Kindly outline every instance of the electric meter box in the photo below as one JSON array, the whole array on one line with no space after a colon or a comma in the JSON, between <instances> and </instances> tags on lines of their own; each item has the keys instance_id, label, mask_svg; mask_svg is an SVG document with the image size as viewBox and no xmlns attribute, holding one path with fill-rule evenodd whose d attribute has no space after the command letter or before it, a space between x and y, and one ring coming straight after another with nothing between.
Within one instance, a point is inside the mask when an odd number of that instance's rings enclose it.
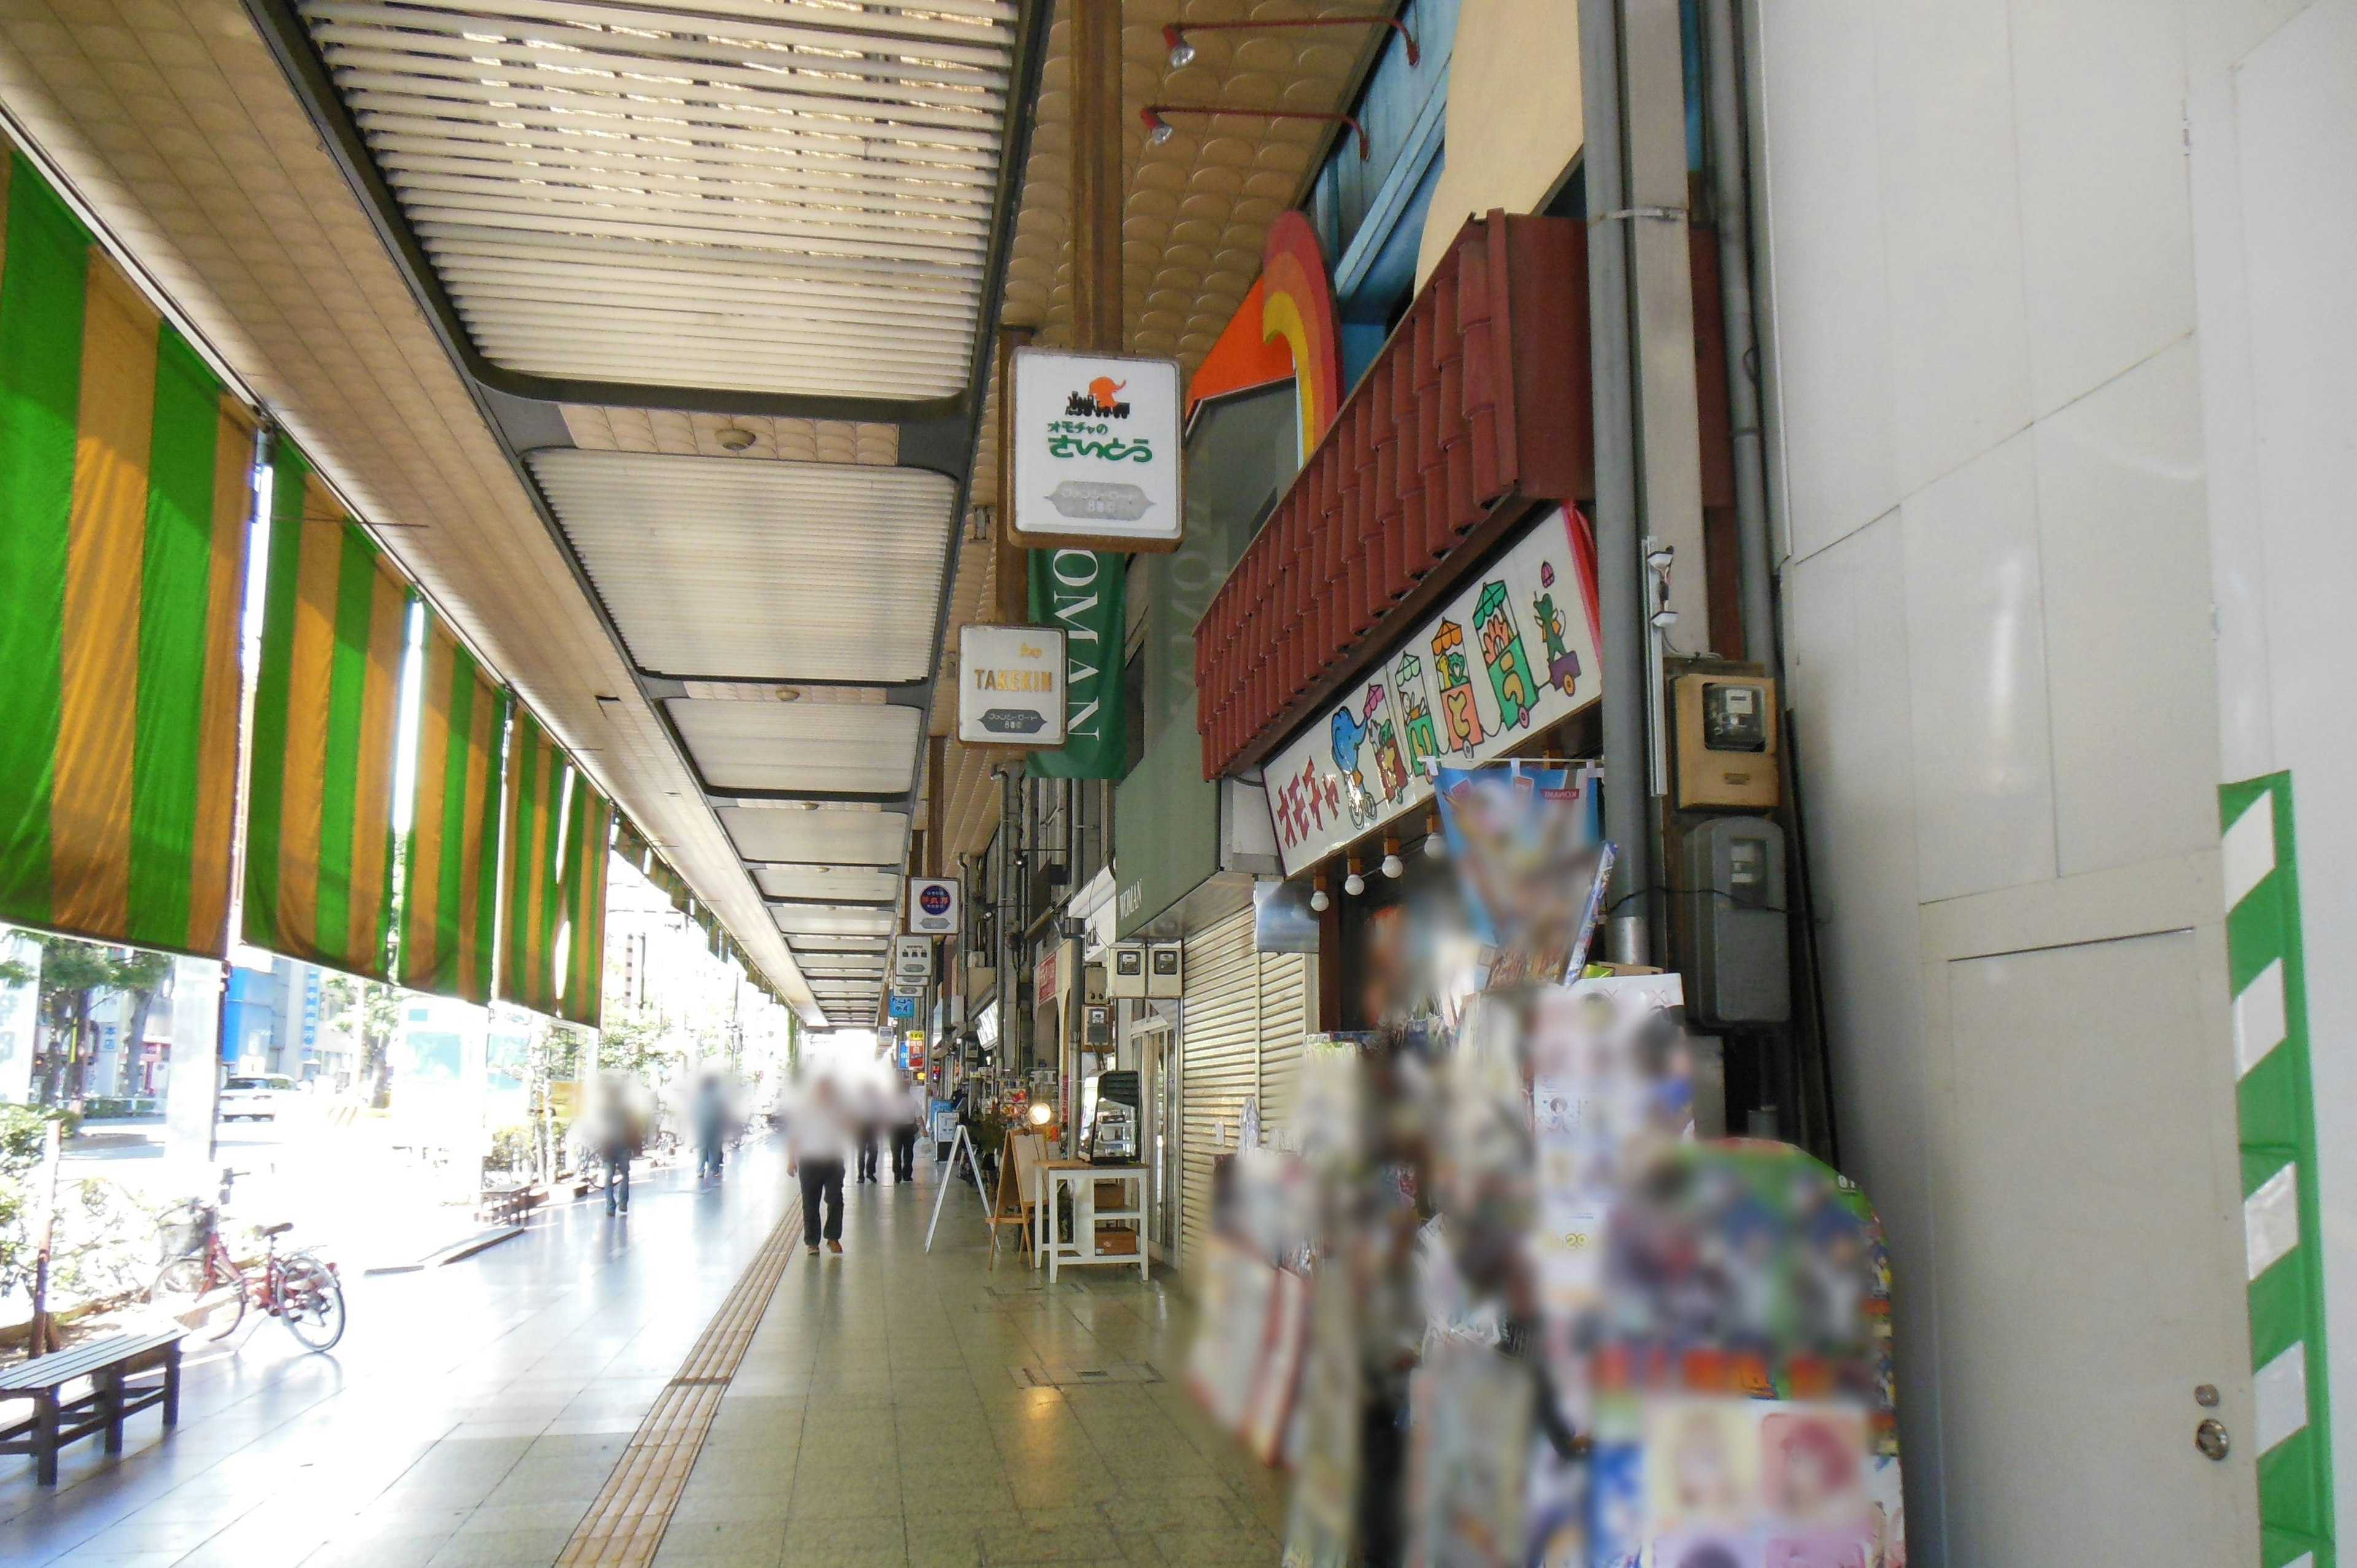
<instances>
[{"instance_id":1,"label":"electric meter box","mask_svg":"<svg viewBox=\"0 0 2357 1568\"><path fill-rule=\"evenodd\" d=\"M1773 810L1780 802L1780 742L1776 682L1764 674L1704 670L1680 675L1672 683L1676 747L1674 772L1675 806L1680 811L1703 809Z\"/></svg>"},{"instance_id":2,"label":"electric meter box","mask_svg":"<svg viewBox=\"0 0 2357 1568\"><path fill-rule=\"evenodd\" d=\"M1717 817L1697 822L1684 836L1685 929L1690 944L1686 996L1688 1015L1696 1022L1708 1026L1768 1025L1787 1022L1791 1014L1786 856L1782 832L1773 821L1756 817Z\"/></svg>"},{"instance_id":3,"label":"electric meter box","mask_svg":"<svg viewBox=\"0 0 2357 1568\"><path fill-rule=\"evenodd\" d=\"M1183 995L1183 960L1181 943L1157 943L1149 944L1146 995L1151 998L1177 999Z\"/></svg>"},{"instance_id":4,"label":"electric meter box","mask_svg":"<svg viewBox=\"0 0 2357 1568\"><path fill-rule=\"evenodd\" d=\"M1128 998L1144 999L1147 994L1147 945L1142 941L1116 944L1110 950L1105 969L1105 995L1112 999Z\"/></svg>"}]
</instances>

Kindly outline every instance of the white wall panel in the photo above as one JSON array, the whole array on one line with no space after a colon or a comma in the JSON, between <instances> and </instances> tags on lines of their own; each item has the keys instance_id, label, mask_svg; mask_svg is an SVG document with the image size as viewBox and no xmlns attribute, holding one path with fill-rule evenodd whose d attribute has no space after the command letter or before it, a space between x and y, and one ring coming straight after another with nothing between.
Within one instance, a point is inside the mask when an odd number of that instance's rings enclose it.
<instances>
[{"instance_id":1,"label":"white wall panel","mask_svg":"<svg viewBox=\"0 0 2357 1568\"><path fill-rule=\"evenodd\" d=\"M2185 339L2038 424L2034 437L2053 755L2057 859L2063 875L2205 850L2217 839L2215 671L2210 636L2210 589L2197 354Z\"/></svg>"},{"instance_id":2,"label":"white wall panel","mask_svg":"<svg viewBox=\"0 0 2357 1568\"><path fill-rule=\"evenodd\" d=\"M1909 494L2021 430L2029 416L2029 356L2007 7L1991 4L1884 5L1876 11L1880 191L1851 188L1853 199L1879 202L1883 214L1891 329L1891 379L1887 386L1895 426L1893 451L1901 492Z\"/></svg>"},{"instance_id":3,"label":"white wall panel","mask_svg":"<svg viewBox=\"0 0 2357 1568\"><path fill-rule=\"evenodd\" d=\"M1910 497L1903 508L1920 892L1928 901L2050 877L2055 874L2053 809L2032 444L2025 434Z\"/></svg>"},{"instance_id":4,"label":"white wall panel","mask_svg":"<svg viewBox=\"0 0 2357 1568\"><path fill-rule=\"evenodd\" d=\"M1865 525L1897 503L1888 390L1891 349L1881 209L1858 195L1881 188L1874 69L1875 17L1884 9L1873 0L1798 0L1762 10L1757 36L1770 72L1758 111L1767 131L1758 162L1780 220L1762 258L1763 315L1774 319L1772 400L1780 439L1774 454L1786 498L1783 519L1792 554L1805 556ZM1807 69L1808 91L1784 91L1779 68L1787 60Z\"/></svg>"},{"instance_id":5,"label":"white wall panel","mask_svg":"<svg viewBox=\"0 0 2357 1568\"><path fill-rule=\"evenodd\" d=\"M2174 27L2149 26L2156 0L2043 0L2011 9L2032 412L2048 413L2190 332L2193 325L2190 221L2181 133L2185 91L2181 38Z\"/></svg>"}]
</instances>

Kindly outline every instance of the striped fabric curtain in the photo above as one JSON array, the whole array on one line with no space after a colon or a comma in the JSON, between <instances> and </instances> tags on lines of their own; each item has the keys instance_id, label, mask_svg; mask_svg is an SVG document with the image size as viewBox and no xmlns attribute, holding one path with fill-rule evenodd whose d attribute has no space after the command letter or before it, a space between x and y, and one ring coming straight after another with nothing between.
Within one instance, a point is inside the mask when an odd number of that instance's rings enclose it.
<instances>
[{"instance_id":1,"label":"striped fabric curtain","mask_svg":"<svg viewBox=\"0 0 2357 1568\"><path fill-rule=\"evenodd\" d=\"M496 992L500 999L547 1015L556 1012L554 940L561 908L560 880L562 820L569 764L535 718L520 705L515 713L508 755L505 836L500 859L500 966Z\"/></svg>"},{"instance_id":2,"label":"striped fabric curtain","mask_svg":"<svg viewBox=\"0 0 2357 1568\"><path fill-rule=\"evenodd\" d=\"M510 697L492 683L440 618L428 610L424 647L414 807L406 843L400 954L400 983L410 989L457 997L480 1005L491 998L496 931L501 767Z\"/></svg>"},{"instance_id":3,"label":"striped fabric curtain","mask_svg":"<svg viewBox=\"0 0 2357 1568\"><path fill-rule=\"evenodd\" d=\"M609 848L615 808L575 770L572 808L567 814L567 843L562 878L562 902L565 917L563 985L554 1012L563 1019L594 1027L600 1027Z\"/></svg>"},{"instance_id":4,"label":"striped fabric curtain","mask_svg":"<svg viewBox=\"0 0 2357 1568\"><path fill-rule=\"evenodd\" d=\"M391 979L392 827L396 712L411 593L362 530L346 515L292 443L282 437L274 443L273 506L261 659L256 691L246 851L244 939L291 957L380 980Z\"/></svg>"},{"instance_id":5,"label":"striped fabric curtain","mask_svg":"<svg viewBox=\"0 0 2357 1568\"><path fill-rule=\"evenodd\" d=\"M500 961L497 991L501 1000L569 1021L597 1027L600 1015L609 843L615 809L565 757L532 714L517 708L509 756L506 832L501 862Z\"/></svg>"},{"instance_id":6,"label":"striped fabric curtain","mask_svg":"<svg viewBox=\"0 0 2357 1568\"><path fill-rule=\"evenodd\" d=\"M2 139L0 145L0 921L216 958L226 953L239 694L238 632L252 500L253 422L188 344L132 286L33 166Z\"/></svg>"}]
</instances>

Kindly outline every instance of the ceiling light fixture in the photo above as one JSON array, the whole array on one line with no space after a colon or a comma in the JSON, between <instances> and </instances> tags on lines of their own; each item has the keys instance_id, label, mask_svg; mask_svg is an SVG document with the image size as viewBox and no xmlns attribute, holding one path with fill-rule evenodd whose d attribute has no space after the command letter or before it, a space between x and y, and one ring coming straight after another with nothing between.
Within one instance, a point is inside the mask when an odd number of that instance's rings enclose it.
<instances>
[{"instance_id":1,"label":"ceiling light fixture","mask_svg":"<svg viewBox=\"0 0 2357 1568\"><path fill-rule=\"evenodd\" d=\"M1362 26L1383 26L1394 30L1405 45L1408 67L1415 69L1420 62L1420 54L1415 37L1398 18L1378 16L1351 16L1293 19L1178 23L1167 24L1163 29L1170 70L1181 70L1195 62L1197 51L1184 38L1189 32L1245 30Z\"/></svg>"},{"instance_id":2,"label":"ceiling light fixture","mask_svg":"<svg viewBox=\"0 0 2357 1568\"><path fill-rule=\"evenodd\" d=\"M1356 133L1361 162L1370 158L1370 143L1364 127L1357 118L1346 113L1281 110L1218 105L1148 104L1139 112L1149 145L1159 145L1168 141L1174 131L1165 117L1171 113L1211 116L1232 115L1271 120L1303 120L1345 124Z\"/></svg>"},{"instance_id":3,"label":"ceiling light fixture","mask_svg":"<svg viewBox=\"0 0 2357 1568\"><path fill-rule=\"evenodd\" d=\"M722 429L716 434L716 440L723 449L733 453L746 451L755 445L757 438L754 434L740 427L730 426Z\"/></svg>"}]
</instances>

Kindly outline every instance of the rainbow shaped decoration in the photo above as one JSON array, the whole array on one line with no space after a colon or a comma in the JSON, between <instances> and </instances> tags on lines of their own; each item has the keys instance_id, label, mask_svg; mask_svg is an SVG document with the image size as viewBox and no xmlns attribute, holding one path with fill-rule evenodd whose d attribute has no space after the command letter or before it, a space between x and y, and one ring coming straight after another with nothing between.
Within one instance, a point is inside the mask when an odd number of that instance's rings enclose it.
<instances>
[{"instance_id":1,"label":"rainbow shaped decoration","mask_svg":"<svg viewBox=\"0 0 2357 1568\"><path fill-rule=\"evenodd\" d=\"M1264 340L1281 337L1290 349L1295 365L1302 458L1306 461L1337 415L1342 396L1338 317L1321 246L1307 217L1297 209L1283 212L1272 226L1264 245L1262 328Z\"/></svg>"}]
</instances>

